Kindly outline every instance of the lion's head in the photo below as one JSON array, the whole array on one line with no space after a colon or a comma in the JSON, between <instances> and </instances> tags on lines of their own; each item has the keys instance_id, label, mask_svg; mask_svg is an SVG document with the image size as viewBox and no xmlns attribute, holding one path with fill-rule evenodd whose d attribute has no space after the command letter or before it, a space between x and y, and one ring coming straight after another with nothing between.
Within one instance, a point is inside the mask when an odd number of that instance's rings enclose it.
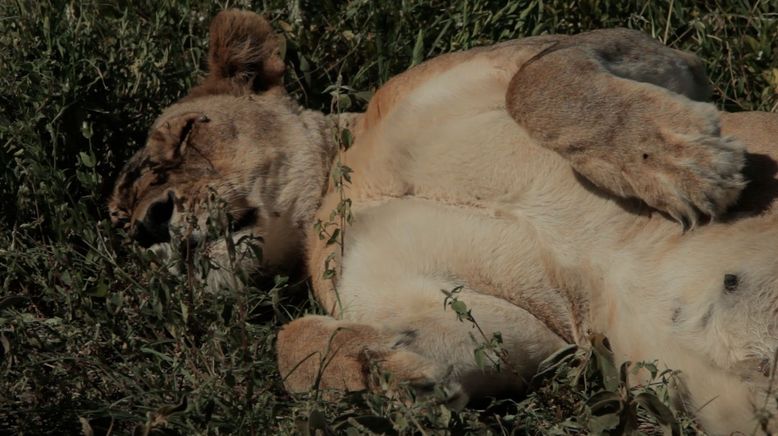
<instances>
[{"instance_id":1,"label":"lion's head","mask_svg":"<svg viewBox=\"0 0 778 436\"><path fill-rule=\"evenodd\" d=\"M277 40L269 24L256 14L238 11L224 11L213 20L210 30L209 71L204 80L184 97L165 110L152 125L145 147L136 153L120 173L109 203L110 216L115 225L123 227L144 247L164 247L170 243L184 242L206 247L217 255L226 250L225 244L207 240L208 217L214 218L214 208L228 221L234 235L238 237L249 235L261 244L265 265L285 265L300 248L304 232L320 200L326 179L331 151L327 121L322 114L303 110L285 93L282 84L284 64L279 54Z\"/></svg>"}]
</instances>

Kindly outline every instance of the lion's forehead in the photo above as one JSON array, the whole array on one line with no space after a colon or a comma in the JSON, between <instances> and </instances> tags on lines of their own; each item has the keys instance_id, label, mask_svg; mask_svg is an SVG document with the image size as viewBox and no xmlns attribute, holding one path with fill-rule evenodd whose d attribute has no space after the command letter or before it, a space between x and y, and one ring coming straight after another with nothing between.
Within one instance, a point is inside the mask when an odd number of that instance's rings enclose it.
<instances>
[{"instance_id":1,"label":"lion's forehead","mask_svg":"<svg viewBox=\"0 0 778 436\"><path fill-rule=\"evenodd\" d=\"M220 168L211 168L228 173L234 168L245 165L247 160L256 161L264 159L260 149L249 150L239 156L232 153L228 156L222 156L231 149L230 145L237 146L257 143L264 139L275 140L271 126L277 123L278 116L277 111L272 110L271 104L258 97L251 98L220 95L211 95L175 103L165 109L152 125L150 132L153 132L171 119L186 113L201 113L208 118L207 124L195 132L194 143L198 157L207 162L199 162L197 166L207 166L215 164ZM163 184L175 184L182 188L189 186L200 186L201 171L195 171L189 178L186 171L179 171L179 168L162 168L150 158L147 144L128 161L118 176L109 208L130 208L142 197L157 190L157 186ZM233 144L239 136L248 137L239 143ZM191 166L193 162L182 162L181 167Z\"/></svg>"}]
</instances>

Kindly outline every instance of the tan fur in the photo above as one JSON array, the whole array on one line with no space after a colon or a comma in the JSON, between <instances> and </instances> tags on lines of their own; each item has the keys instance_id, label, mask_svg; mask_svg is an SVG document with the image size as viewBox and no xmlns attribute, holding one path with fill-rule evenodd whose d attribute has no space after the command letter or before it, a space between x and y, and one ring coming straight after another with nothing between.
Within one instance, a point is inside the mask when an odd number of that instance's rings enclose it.
<instances>
[{"instance_id":1,"label":"tan fur","mask_svg":"<svg viewBox=\"0 0 778 436\"><path fill-rule=\"evenodd\" d=\"M252 208L258 220L239 232L264 237L264 253L277 265L288 264L304 250L317 299L332 317L306 316L285 326L278 336L278 367L289 391L298 392L313 388L351 390L371 388L371 367L392 373L395 380L420 388L441 384L456 404L474 396L494 394L496 384L521 389L540 361L569 342L584 344L592 331L607 334L620 361L658 360L660 365L682 370L679 398L712 434L755 429L754 411L763 403L768 381L760 372L778 345L778 218L772 212L776 189L778 114L721 114L703 100L709 92L699 60L628 30L604 30L579 35L531 38L439 57L396 77L377 92L364 115L332 119L296 108L281 90L272 37L265 22L253 15L231 11L220 13L212 25L211 73L194 93L160 115L146 145L123 172L110 205L115 221L131 230L154 224L168 197L176 200L169 227L182 227L186 209L205 219L195 202L209 186L226 198L230 215ZM345 229L344 257L311 228L316 219L327 221L341 197L326 180L336 151L332 139L336 125L351 125L356 143L340 157L354 172L344 193L353 203L354 222ZM483 339L444 306L445 293L456 289L487 337L500 331L508 360L501 372L476 366L472 353ZM327 260L341 273L331 279L323 277ZM677 221L696 228L685 233Z\"/></svg>"}]
</instances>

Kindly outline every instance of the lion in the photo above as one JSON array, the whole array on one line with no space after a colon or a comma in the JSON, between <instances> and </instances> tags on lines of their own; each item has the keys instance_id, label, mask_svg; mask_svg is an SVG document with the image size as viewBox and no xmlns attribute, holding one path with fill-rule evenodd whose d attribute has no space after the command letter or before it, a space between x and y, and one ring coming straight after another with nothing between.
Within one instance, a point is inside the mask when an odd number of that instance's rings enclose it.
<instances>
[{"instance_id":1,"label":"lion","mask_svg":"<svg viewBox=\"0 0 778 436\"><path fill-rule=\"evenodd\" d=\"M303 392L314 388L352 391L370 388L369 364L418 389L440 386L452 405L506 388L523 389L541 361L569 344L586 344L592 332L606 334L619 362L653 361L681 371L677 397L710 433L750 432L758 425L754 412L766 403L775 410L770 373L778 343L778 216L775 212L778 115L767 113L724 113L705 101L711 93L701 61L692 54L668 48L636 30L608 29L579 34L530 37L436 57L395 77L376 92L364 114L326 114L301 108L283 89L284 65L272 27L258 14L230 9L217 15L210 26L208 76L155 120L146 145L122 169L109 204L111 218L145 246L162 250L177 242L205 248L218 257L226 252L224 241L209 241L205 231L209 196L219 196L233 223L233 238L254 237L261 246L264 259L241 264L247 270L282 268L304 258L317 300L329 315L307 315L284 326L277 337L278 367L288 391ZM486 336L501 332L510 372L480 367L473 357L479 339L442 304L448 295L466 304ZM349 200L351 219L343 219L342 246L320 234L344 198ZM332 183L332 165L348 165L350 183ZM337 133L347 127L354 142L343 152ZM234 279L223 271L213 272L212 286Z\"/></svg>"}]
</instances>

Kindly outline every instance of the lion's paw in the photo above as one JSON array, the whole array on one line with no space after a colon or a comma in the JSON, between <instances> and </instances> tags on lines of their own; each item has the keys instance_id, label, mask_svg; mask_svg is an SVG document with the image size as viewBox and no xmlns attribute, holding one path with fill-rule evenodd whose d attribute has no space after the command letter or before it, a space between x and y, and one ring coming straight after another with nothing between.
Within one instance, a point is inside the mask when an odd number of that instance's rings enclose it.
<instances>
[{"instance_id":1,"label":"lion's paw","mask_svg":"<svg viewBox=\"0 0 778 436\"><path fill-rule=\"evenodd\" d=\"M407 387L419 397L429 397L453 407L463 407L468 399L461 386L452 376L454 371L451 365L445 364L413 351L412 347L419 333L411 329L404 330L384 329L369 325L341 321L325 316L309 315L285 325L278 335L277 346L279 370L284 380L285 387L291 392L303 392L319 389L329 392L350 392L368 389L375 391L398 392Z\"/></svg>"},{"instance_id":2,"label":"lion's paw","mask_svg":"<svg viewBox=\"0 0 778 436\"><path fill-rule=\"evenodd\" d=\"M611 126L601 134L610 136L606 146L593 153L580 152L572 160L574 167L598 186L623 197L637 197L650 206L669 215L687 229L693 228L705 217L711 220L723 214L735 203L746 184L742 171L745 163L745 149L736 139L720 136L719 111L712 104L695 102L666 92L658 93L649 88L647 93L642 94L640 107L627 113L617 127Z\"/></svg>"},{"instance_id":3,"label":"lion's paw","mask_svg":"<svg viewBox=\"0 0 778 436\"><path fill-rule=\"evenodd\" d=\"M653 207L668 214L683 225L685 229L694 228L703 216L712 219L724 213L728 207L735 203L746 184L742 171L745 161L745 150L738 142L731 138L710 135L680 134L663 132L662 137L664 141L660 153L644 153L641 157L643 161L640 170L626 174L626 178L637 196Z\"/></svg>"},{"instance_id":4,"label":"lion's paw","mask_svg":"<svg viewBox=\"0 0 778 436\"><path fill-rule=\"evenodd\" d=\"M465 406L469 398L465 393L461 385L452 378L453 366L443 364L406 348L416 332L404 332L396 337L389 348L364 349L365 358L372 368L372 373L368 385L374 390L392 390L402 385L407 386L419 397L435 398L452 408L459 409Z\"/></svg>"}]
</instances>

